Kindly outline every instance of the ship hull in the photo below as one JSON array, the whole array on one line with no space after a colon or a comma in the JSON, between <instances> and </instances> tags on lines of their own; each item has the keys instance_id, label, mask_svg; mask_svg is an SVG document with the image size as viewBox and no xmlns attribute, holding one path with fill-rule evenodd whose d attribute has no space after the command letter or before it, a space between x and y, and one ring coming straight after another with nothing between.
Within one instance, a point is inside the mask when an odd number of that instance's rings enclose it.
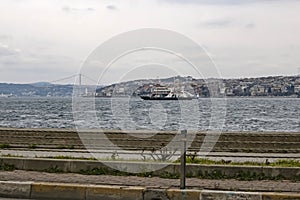
<instances>
[{"instance_id":1,"label":"ship hull","mask_svg":"<svg viewBox=\"0 0 300 200\"><path fill-rule=\"evenodd\" d=\"M194 98L188 97L157 97L143 96L139 96L144 100L191 100Z\"/></svg>"}]
</instances>

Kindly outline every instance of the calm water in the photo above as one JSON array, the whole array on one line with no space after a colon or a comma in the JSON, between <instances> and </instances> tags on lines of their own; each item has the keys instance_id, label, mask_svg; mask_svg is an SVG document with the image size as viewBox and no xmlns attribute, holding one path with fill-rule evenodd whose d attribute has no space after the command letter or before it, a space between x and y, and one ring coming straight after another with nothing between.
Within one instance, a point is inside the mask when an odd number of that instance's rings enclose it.
<instances>
[{"instance_id":1,"label":"calm water","mask_svg":"<svg viewBox=\"0 0 300 200\"><path fill-rule=\"evenodd\" d=\"M186 105L175 101L143 101L139 98L123 99L121 98L112 100L103 98L97 98L95 104L97 117L97 123L87 123L84 119L77 123L86 123L89 128L97 128L96 124L99 123L100 128L111 129L136 129L169 130L177 130L182 128L182 124L188 126L196 126L201 130L205 130L209 129L212 107L212 103L210 99L206 99L192 100L194 105L198 107L188 107L190 102ZM255 98L228 98L226 105L225 122L223 130L240 131L287 131L300 132L300 99L278 98ZM0 127L7 127L38 128L75 128L72 110L72 98L0 98Z\"/></svg>"}]
</instances>

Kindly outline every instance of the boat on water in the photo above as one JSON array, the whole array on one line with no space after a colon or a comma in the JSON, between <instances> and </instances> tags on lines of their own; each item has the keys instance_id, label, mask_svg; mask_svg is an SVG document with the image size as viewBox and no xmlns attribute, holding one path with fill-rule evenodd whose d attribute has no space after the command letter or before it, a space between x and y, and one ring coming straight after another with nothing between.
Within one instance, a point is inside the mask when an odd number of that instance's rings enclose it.
<instances>
[{"instance_id":1,"label":"boat on water","mask_svg":"<svg viewBox=\"0 0 300 200\"><path fill-rule=\"evenodd\" d=\"M149 94L140 95L140 99L141 98L144 100L191 100L195 97L193 95L185 91L182 91L176 92L169 88L164 86L157 86L159 87L155 87Z\"/></svg>"},{"instance_id":2,"label":"boat on water","mask_svg":"<svg viewBox=\"0 0 300 200\"><path fill-rule=\"evenodd\" d=\"M13 97L14 96L11 92L11 94L3 94L3 92L0 96L0 97L5 98Z\"/></svg>"}]
</instances>

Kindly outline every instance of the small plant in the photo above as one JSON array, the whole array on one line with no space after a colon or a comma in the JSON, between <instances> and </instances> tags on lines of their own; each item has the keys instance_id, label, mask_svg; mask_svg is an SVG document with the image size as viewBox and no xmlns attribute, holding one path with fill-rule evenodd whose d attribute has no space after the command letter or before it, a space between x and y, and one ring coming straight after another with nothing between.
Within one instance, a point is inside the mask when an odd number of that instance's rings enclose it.
<instances>
[{"instance_id":1,"label":"small plant","mask_svg":"<svg viewBox=\"0 0 300 200\"><path fill-rule=\"evenodd\" d=\"M115 170L108 170L107 168L97 167L99 168L95 168L86 170L80 170L80 172L78 173L85 175L106 175L123 176L130 176L134 175L134 174L121 171Z\"/></svg>"},{"instance_id":2,"label":"small plant","mask_svg":"<svg viewBox=\"0 0 300 200\"><path fill-rule=\"evenodd\" d=\"M36 149L38 146L35 144L30 144L28 147L28 149Z\"/></svg>"},{"instance_id":3,"label":"small plant","mask_svg":"<svg viewBox=\"0 0 300 200\"><path fill-rule=\"evenodd\" d=\"M116 160L119 156L117 151L114 151L111 156L112 161L113 160Z\"/></svg>"},{"instance_id":4,"label":"small plant","mask_svg":"<svg viewBox=\"0 0 300 200\"><path fill-rule=\"evenodd\" d=\"M175 174L173 173L165 172L159 175L160 178L173 179L177 179L181 176L180 175L176 173Z\"/></svg>"},{"instance_id":5,"label":"small plant","mask_svg":"<svg viewBox=\"0 0 300 200\"><path fill-rule=\"evenodd\" d=\"M14 165L7 164L5 163L1 163L0 166L0 170L3 171L12 171L16 169Z\"/></svg>"},{"instance_id":6,"label":"small plant","mask_svg":"<svg viewBox=\"0 0 300 200\"><path fill-rule=\"evenodd\" d=\"M187 157L192 163L197 157L197 151L194 151L194 152L187 155Z\"/></svg>"},{"instance_id":7,"label":"small plant","mask_svg":"<svg viewBox=\"0 0 300 200\"><path fill-rule=\"evenodd\" d=\"M75 146L74 145L70 145L65 148L69 149L75 149Z\"/></svg>"},{"instance_id":8,"label":"small plant","mask_svg":"<svg viewBox=\"0 0 300 200\"><path fill-rule=\"evenodd\" d=\"M273 163L271 163L271 166L276 166L291 167L300 167L300 160L287 160L281 159L283 160L279 160Z\"/></svg>"},{"instance_id":9,"label":"small plant","mask_svg":"<svg viewBox=\"0 0 300 200\"><path fill-rule=\"evenodd\" d=\"M241 162L233 162L230 160L222 160L216 161L205 158L193 158L189 156L186 157L186 161L187 163L196 164L217 165L228 165L247 166L260 166L287 167L300 167L300 160L296 160L290 159L291 160L285 159L280 160L273 162L269 162L267 159L266 162L255 162L251 161ZM179 159L174 162L179 163L180 161Z\"/></svg>"},{"instance_id":10,"label":"small plant","mask_svg":"<svg viewBox=\"0 0 300 200\"><path fill-rule=\"evenodd\" d=\"M80 172L78 173L85 175L108 175L108 171L104 168L99 167L101 168L96 168L85 170L80 170Z\"/></svg>"},{"instance_id":11,"label":"small plant","mask_svg":"<svg viewBox=\"0 0 300 200\"><path fill-rule=\"evenodd\" d=\"M54 167L51 167L45 170L45 172L52 173L60 173L64 171L57 166L52 166Z\"/></svg>"},{"instance_id":12,"label":"small plant","mask_svg":"<svg viewBox=\"0 0 300 200\"><path fill-rule=\"evenodd\" d=\"M138 173L137 176L142 177L152 177L153 176L153 172L141 172L143 173Z\"/></svg>"},{"instance_id":13,"label":"small plant","mask_svg":"<svg viewBox=\"0 0 300 200\"><path fill-rule=\"evenodd\" d=\"M3 149L10 148L10 145L5 143L4 144L0 144L0 149Z\"/></svg>"},{"instance_id":14,"label":"small plant","mask_svg":"<svg viewBox=\"0 0 300 200\"><path fill-rule=\"evenodd\" d=\"M158 150L152 150L152 154L150 154L150 155L154 161L165 162L170 160L177 151L177 149L172 150L168 150L165 146L164 148L164 144L161 144L162 148Z\"/></svg>"}]
</instances>

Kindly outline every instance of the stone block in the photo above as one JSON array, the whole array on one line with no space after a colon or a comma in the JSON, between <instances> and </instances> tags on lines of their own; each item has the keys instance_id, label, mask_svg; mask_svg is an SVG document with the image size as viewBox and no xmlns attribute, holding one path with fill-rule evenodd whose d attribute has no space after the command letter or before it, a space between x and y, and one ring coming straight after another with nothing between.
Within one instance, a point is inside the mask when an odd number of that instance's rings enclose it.
<instances>
[{"instance_id":1,"label":"stone block","mask_svg":"<svg viewBox=\"0 0 300 200\"><path fill-rule=\"evenodd\" d=\"M32 182L23 182L5 181L0 181L0 196L5 197L24 198L30 198L30 196L31 186Z\"/></svg>"},{"instance_id":2,"label":"stone block","mask_svg":"<svg viewBox=\"0 0 300 200\"><path fill-rule=\"evenodd\" d=\"M167 192L167 191L163 189L146 189L144 192L144 196L143 200L172 200L168 197Z\"/></svg>"},{"instance_id":3,"label":"stone block","mask_svg":"<svg viewBox=\"0 0 300 200\"><path fill-rule=\"evenodd\" d=\"M221 191L220 191L205 190L201 192L201 195L200 200L262 200L262 195L258 193L242 192Z\"/></svg>"},{"instance_id":4,"label":"stone block","mask_svg":"<svg viewBox=\"0 0 300 200\"><path fill-rule=\"evenodd\" d=\"M143 192L144 188L140 187L127 187L109 186L90 186L87 188L86 195L86 200L101 200L105 199L106 200L143 200Z\"/></svg>"},{"instance_id":5,"label":"stone block","mask_svg":"<svg viewBox=\"0 0 300 200\"><path fill-rule=\"evenodd\" d=\"M31 193L31 198L36 199L51 199L70 200L85 200L86 186L73 184L52 183L34 183L32 184Z\"/></svg>"},{"instance_id":6,"label":"stone block","mask_svg":"<svg viewBox=\"0 0 300 200\"><path fill-rule=\"evenodd\" d=\"M167 192L169 199L174 200L199 200L201 191L199 190L187 190L173 189L169 189Z\"/></svg>"}]
</instances>

